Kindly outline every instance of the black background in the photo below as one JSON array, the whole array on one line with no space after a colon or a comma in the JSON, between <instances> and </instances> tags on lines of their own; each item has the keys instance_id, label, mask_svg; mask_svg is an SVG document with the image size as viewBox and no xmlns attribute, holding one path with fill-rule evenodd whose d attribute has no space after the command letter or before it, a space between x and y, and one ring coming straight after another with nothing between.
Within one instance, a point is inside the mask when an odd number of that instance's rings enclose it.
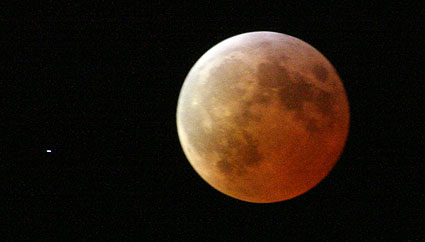
<instances>
[{"instance_id":1,"label":"black background","mask_svg":"<svg viewBox=\"0 0 425 242\"><path fill-rule=\"evenodd\" d=\"M418 239L425 237L424 214L424 165L421 160L424 145L422 112L424 17L423 5L334 2L330 4L291 2L276 4L235 4L141 3L124 5L116 2L79 4L50 2L44 5L30 6L24 3L5 9L4 28L1 36L5 73L1 78L2 108L1 117L1 159L2 215L6 239L38 238L50 240L66 237L76 239L168 240L252 240L271 241L308 239L319 240L356 239L381 240L385 238ZM232 36L249 31L275 31L295 36L314 46L330 60L338 71L346 89L351 109L350 132L344 152L330 175L308 193L285 202L266 204L252 204L233 199L214 190L197 175L185 157L178 140L175 118L178 95L187 73L200 56L217 43Z\"/></svg>"}]
</instances>

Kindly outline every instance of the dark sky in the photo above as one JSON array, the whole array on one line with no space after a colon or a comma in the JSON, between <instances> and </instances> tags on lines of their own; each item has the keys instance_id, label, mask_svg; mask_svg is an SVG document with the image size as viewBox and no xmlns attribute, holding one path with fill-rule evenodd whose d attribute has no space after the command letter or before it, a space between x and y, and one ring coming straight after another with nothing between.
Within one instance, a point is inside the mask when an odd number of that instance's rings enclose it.
<instances>
[{"instance_id":1,"label":"dark sky","mask_svg":"<svg viewBox=\"0 0 425 242\"><path fill-rule=\"evenodd\" d=\"M146 241L205 240L251 240L272 241L309 239L320 240L380 240L398 235L405 239L425 238L425 215L423 147L423 83L424 5L401 5L355 4L336 1L330 5L281 1L279 5L265 4L228 5L167 3L149 4L90 3L82 5L75 3L30 6L22 3L9 9L2 21L7 25L1 36L5 73L1 77L1 137L0 164L2 172L1 187L4 226L10 239L35 238L50 240L66 237L74 239L131 239L142 238ZM347 92L351 110L350 134L342 157L329 176L310 192L288 201L270 204L253 204L233 199L214 190L197 175L185 157L178 140L175 119L177 100L181 86L189 70L201 55L218 42L241 33L262 30L280 32L302 39L321 51L333 64L339 73Z\"/></svg>"}]
</instances>

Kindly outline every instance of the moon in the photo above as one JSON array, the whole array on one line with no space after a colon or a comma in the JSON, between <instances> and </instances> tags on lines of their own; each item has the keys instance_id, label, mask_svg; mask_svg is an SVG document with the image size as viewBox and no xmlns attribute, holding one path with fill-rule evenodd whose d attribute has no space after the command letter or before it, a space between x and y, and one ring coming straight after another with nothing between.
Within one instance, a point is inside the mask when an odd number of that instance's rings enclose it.
<instances>
[{"instance_id":1,"label":"moon","mask_svg":"<svg viewBox=\"0 0 425 242\"><path fill-rule=\"evenodd\" d=\"M255 203L271 203L291 199L305 193L314 187L326 177L339 159L345 145L349 128L349 104L343 84L332 64L316 49L300 39L280 33L262 31L245 33L231 37L219 43L206 52L194 65L189 72L181 88L177 105L176 119L178 136L184 153L192 166L202 179L217 190L229 196L243 201Z\"/></svg>"}]
</instances>

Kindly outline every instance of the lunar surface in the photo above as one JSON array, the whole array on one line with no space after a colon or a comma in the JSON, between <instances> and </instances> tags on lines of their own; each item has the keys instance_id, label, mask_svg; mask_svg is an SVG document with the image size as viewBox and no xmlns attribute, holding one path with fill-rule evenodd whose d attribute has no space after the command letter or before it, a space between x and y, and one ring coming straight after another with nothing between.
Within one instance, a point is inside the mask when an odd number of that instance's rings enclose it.
<instances>
[{"instance_id":1,"label":"lunar surface","mask_svg":"<svg viewBox=\"0 0 425 242\"><path fill-rule=\"evenodd\" d=\"M221 42L205 53L194 65L184 81L177 104L177 130L184 153L196 172L209 184L217 190L227 195L240 200L257 203L269 203L291 199L304 193L311 189L327 176L336 163L343 150L349 129L349 105L344 87L334 67L318 50L300 39L284 34L272 32L251 32L232 37Z\"/></svg>"}]
</instances>

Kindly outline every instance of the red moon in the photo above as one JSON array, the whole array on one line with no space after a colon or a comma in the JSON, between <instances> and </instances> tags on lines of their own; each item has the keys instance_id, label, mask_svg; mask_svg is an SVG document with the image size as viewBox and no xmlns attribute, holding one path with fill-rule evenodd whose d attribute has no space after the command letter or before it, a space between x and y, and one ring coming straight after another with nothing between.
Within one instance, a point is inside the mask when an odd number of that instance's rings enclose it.
<instances>
[{"instance_id":1,"label":"red moon","mask_svg":"<svg viewBox=\"0 0 425 242\"><path fill-rule=\"evenodd\" d=\"M338 160L342 152L348 135L350 114L348 101L344 87L334 67L318 50L300 39L284 34L272 32L251 32L232 37L219 43L206 52L195 64L187 75L180 92L177 107L177 129L181 145L186 156L195 171L209 184L217 190L233 198L254 203L267 203L283 201L296 197L310 190L327 176Z\"/></svg>"}]
</instances>

